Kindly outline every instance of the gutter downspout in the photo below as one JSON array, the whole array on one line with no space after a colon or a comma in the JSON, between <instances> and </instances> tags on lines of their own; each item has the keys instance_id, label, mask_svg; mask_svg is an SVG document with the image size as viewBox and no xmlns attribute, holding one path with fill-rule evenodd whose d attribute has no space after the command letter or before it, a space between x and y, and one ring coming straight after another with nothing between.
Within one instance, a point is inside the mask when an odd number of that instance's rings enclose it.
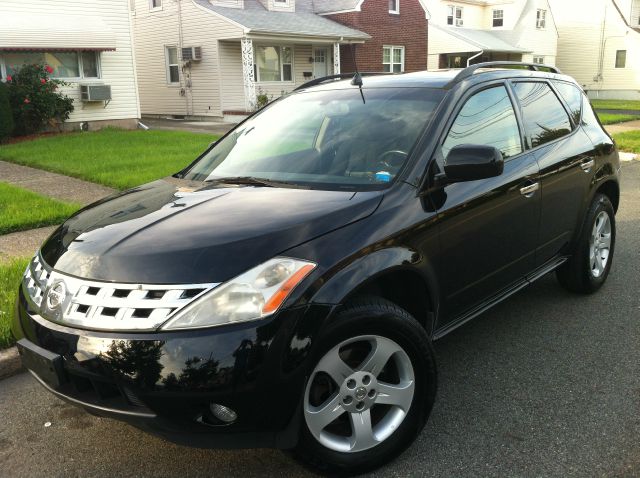
<instances>
[{"instance_id":1,"label":"gutter downspout","mask_svg":"<svg viewBox=\"0 0 640 478\"><path fill-rule=\"evenodd\" d=\"M467 63L467 67L471 66L470 65L471 60L472 60L484 54L484 50L481 50L480 52L473 56L469 58L468 57Z\"/></svg>"}]
</instances>

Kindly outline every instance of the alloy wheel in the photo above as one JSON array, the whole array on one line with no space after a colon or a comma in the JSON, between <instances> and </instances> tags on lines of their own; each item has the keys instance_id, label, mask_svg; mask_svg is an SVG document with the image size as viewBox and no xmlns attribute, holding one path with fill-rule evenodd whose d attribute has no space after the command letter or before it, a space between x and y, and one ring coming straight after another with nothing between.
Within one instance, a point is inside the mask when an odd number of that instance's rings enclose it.
<instances>
[{"instance_id":1,"label":"alloy wheel","mask_svg":"<svg viewBox=\"0 0 640 478\"><path fill-rule=\"evenodd\" d=\"M590 240L590 266L592 275L597 278L604 274L609 259L611 244L611 222L609 216L605 210L598 214L594 223Z\"/></svg>"},{"instance_id":2,"label":"alloy wheel","mask_svg":"<svg viewBox=\"0 0 640 478\"><path fill-rule=\"evenodd\" d=\"M366 335L345 340L327 352L321 359L311 375L305 391L304 404L304 416L310 432L323 446L336 451L353 453L373 448L391 436L404 420L412 404L415 386L414 370L409 357L402 347L392 340L378 335Z\"/></svg>"}]
</instances>

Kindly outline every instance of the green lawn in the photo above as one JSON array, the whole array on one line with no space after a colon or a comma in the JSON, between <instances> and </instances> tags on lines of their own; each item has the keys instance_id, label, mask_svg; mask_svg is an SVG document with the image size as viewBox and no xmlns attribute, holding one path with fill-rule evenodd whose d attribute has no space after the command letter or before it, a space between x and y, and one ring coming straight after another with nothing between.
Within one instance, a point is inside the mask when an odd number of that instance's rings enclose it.
<instances>
[{"instance_id":1,"label":"green lawn","mask_svg":"<svg viewBox=\"0 0 640 478\"><path fill-rule=\"evenodd\" d=\"M617 144L619 150L632 153L640 154L640 131L630 131L612 135Z\"/></svg>"},{"instance_id":2,"label":"green lawn","mask_svg":"<svg viewBox=\"0 0 640 478\"><path fill-rule=\"evenodd\" d=\"M9 184L0 182L0 235L11 232L58 224L79 209L82 205L78 204L61 202Z\"/></svg>"},{"instance_id":3,"label":"green lawn","mask_svg":"<svg viewBox=\"0 0 640 478\"><path fill-rule=\"evenodd\" d=\"M640 116L633 115L613 114L602 113L598 113L598 115L602 124L607 125L625 122L629 121L640 120Z\"/></svg>"},{"instance_id":4,"label":"green lawn","mask_svg":"<svg viewBox=\"0 0 640 478\"><path fill-rule=\"evenodd\" d=\"M636 110L640 111L640 101L628 100L590 100L595 109L611 109L632 110Z\"/></svg>"},{"instance_id":5,"label":"green lawn","mask_svg":"<svg viewBox=\"0 0 640 478\"><path fill-rule=\"evenodd\" d=\"M124 189L145 183L177 172L196 158L210 143L219 137L214 135L177 131L127 131L110 128L95 132L73 133L39 138L29 141L0 146L0 160L4 160L68 175L120 189Z\"/></svg>"},{"instance_id":6,"label":"green lawn","mask_svg":"<svg viewBox=\"0 0 640 478\"><path fill-rule=\"evenodd\" d=\"M13 344L13 339L10 332L10 324L14 311L14 307L21 277L25 270L29 259L16 259L8 264L0 264L0 349L6 348Z\"/></svg>"}]
</instances>

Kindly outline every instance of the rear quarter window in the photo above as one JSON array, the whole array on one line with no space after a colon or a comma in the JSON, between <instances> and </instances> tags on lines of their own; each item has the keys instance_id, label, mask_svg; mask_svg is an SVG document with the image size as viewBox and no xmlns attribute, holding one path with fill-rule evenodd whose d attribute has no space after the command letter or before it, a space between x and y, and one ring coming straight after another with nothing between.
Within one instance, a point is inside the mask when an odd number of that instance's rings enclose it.
<instances>
[{"instance_id":1,"label":"rear quarter window","mask_svg":"<svg viewBox=\"0 0 640 478\"><path fill-rule=\"evenodd\" d=\"M576 86L569 83L554 81L553 83L556 88L569 107L574 125L579 125L581 121L582 105L582 93Z\"/></svg>"},{"instance_id":2,"label":"rear quarter window","mask_svg":"<svg viewBox=\"0 0 640 478\"><path fill-rule=\"evenodd\" d=\"M526 133L533 148L570 134L572 130L568 115L558 98L548 84L544 82L519 82L514 85L516 94L523 110L523 117Z\"/></svg>"}]
</instances>

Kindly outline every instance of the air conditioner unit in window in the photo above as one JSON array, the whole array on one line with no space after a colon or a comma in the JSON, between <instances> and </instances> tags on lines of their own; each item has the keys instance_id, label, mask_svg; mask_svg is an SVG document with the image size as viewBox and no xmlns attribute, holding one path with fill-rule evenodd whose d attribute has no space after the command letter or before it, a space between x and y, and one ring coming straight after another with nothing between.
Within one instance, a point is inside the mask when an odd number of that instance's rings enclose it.
<instances>
[{"instance_id":1,"label":"air conditioner unit in window","mask_svg":"<svg viewBox=\"0 0 640 478\"><path fill-rule=\"evenodd\" d=\"M458 27L462 27L463 25L463 20L461 19L456 19L456 26Z\"/></svg>"},{"instance_id":2,"label":"air conditioner unit in window","mask_svg":"<svg viewBox=\"0 0 640 478\"><path fill-rule=\"evenodd\" d=\"M111 86L103 84L97 84L80 84L81 92L81 100L84 102L104 101L108 102L112 99L111 92Z\"/></svg>"},{"instance_id":3,"label":"air conditioner unit in window","mask_svg":"<svg viewBox=\"0 0 640 478\"><path fill-rule=\"evenodd\" d=\"M198 46L192 47L185 47L181 49L182 57L182 61L200 61L202 58L202 47Z\"/></svg>"}]
</instances>

